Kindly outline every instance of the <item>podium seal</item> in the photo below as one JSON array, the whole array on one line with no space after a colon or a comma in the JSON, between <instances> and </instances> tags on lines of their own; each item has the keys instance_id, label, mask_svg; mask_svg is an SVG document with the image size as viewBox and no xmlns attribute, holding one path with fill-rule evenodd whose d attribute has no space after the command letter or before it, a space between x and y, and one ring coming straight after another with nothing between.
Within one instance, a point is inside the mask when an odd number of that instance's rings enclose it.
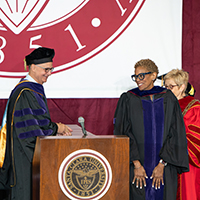
<instances>
[{"instance_id":1,"label":"podium seal","mask_svg":"<svg viewBox=\"0 0 200 200\"><path fill-rule=\"evenodd\" d=\"M79 200L83 199L85 200L92 199L97 200L101 198L105 195L109 188L111 184L112 180L112 171L109 163L103 155L96 151L89 149L83 149L74 152L66 157L63 161L60 167L58 177L60 187L63 192L66 196L72 200Z\"/></svg>"}]
</instances>

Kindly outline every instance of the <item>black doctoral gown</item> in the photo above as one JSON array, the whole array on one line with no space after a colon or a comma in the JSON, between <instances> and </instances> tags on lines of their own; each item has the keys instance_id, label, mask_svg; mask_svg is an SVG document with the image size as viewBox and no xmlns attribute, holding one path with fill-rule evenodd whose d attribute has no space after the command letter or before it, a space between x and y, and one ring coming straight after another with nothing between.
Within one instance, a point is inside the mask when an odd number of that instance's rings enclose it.
<instances>
[{"instance_id":1,"label":"black doctoral gown","mask_svg":"<svg viewBox=\"0 0 200 200\"><path fill-rule=\"evenodd\" d=\"M130 139L130 199L133 200L176 200L177 182L177 173L187 172L189 168L188 160L186 136L182 114L177 100L171 91L157 86L154 86L151 90L145 91L141 91L137 88L122 94L120 98L115 112L114 125L114 135L127 135ZM143 166L147 174L148 178L146 181L147 185L144 189L137 188L132 183L134 175L134 168L133 161L135 160L139 160ZM160 158L167 162L167 165L164 169L164 186L157 190L152 187L152 179L149 179L152 174L153 169L158 165ZM149 99L152 94L153 100Z\"/></svg>"},{"instance_id":2,"label":"black doctoral gown","mask_svg":"<svg viewBox=\"0 0 200 200\"><path fill-rule=\"evenodd\" d=\"M50 117L46 99L43 86L41 84L30 82L25 80L21 80L21 81L15 88L12 92L8 101L7 112L7 120L6 127L7 125L6 140L6 149L5 160L2 169L0 169L0 187L4 186L9 184L11 188L11 199L24 200L31 200L32 196L32 162L36 141L37 136L42 136L55 135L57 131L57 127L56 123L52 122Z\"/></svg>"}]
</instances>

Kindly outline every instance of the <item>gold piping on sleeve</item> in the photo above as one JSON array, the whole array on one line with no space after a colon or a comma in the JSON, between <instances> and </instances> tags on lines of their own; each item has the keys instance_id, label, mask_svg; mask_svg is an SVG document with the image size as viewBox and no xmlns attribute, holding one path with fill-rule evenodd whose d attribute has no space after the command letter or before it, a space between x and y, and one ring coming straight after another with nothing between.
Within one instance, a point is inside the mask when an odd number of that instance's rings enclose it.
<instances>
[{"instance_id":1,"label":"gold piping on sleeve","mask_svg":"<svg viewBox=\"0 0 200 200\"><path fill-rule=\"evenodd\" d=\"M2 128L0 132L0 168L2 168L4 161L5 157L6 145L6 123Z\"/></svg>"}]
</instances>

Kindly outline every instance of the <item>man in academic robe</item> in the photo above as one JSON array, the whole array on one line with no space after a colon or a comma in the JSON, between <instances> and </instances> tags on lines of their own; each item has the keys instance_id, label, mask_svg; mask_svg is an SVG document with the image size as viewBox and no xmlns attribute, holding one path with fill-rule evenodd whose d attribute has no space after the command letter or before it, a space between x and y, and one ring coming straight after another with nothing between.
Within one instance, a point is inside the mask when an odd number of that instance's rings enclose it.
<instances>
[{"instance_id":1,"label":"man in academic robe","mask_svg":"<svg viewBox=\"0 0 200 200\"><path fill-rule=\"evenodd\" d=\"M43 47L39 47L25 57L25 62L29 69L28 75L19 82L12 91L7 104L3 119L1 133L1 143L0 170L0 189L10 189L10 198L18 200L31 200L32 196L32 162L37 136L64 135L70 136L72 131L66 124L52 122L50 117L43 85L51 74L53 70L53 58L55 53L53 49ZM3 137L7 142L2 142Z\"/></svg>"}]
</instances>

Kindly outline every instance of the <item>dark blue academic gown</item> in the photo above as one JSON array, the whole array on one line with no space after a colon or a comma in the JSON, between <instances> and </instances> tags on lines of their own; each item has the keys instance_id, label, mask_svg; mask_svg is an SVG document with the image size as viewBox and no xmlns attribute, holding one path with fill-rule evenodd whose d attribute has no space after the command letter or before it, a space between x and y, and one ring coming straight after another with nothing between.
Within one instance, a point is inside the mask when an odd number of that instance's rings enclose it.
<instances>
[{"instance_id":1,"label":"dark blue academic gown","mask_svg":"<svg viewBox=\"0 0 200 200\"><path fill-rule=\"evenodd\" d=\"M130 200L176 200L177 180L177 173L187 172L189 168L187 149L186 136L184 124L182 115L179 104L176 98L169 89L167 90L158 86L154 86L151 90L145 91L141 91L137 88L122 94L120 98L115 112L114 125L114 134L119 135L127 135L130 139ZM159 189L152 188L152 179L146 179L147 185L144 189L137 188L132 183L134 175L134 167L132 162L135 160L139 160L143 166L146 172L148 177L150 177L154 168L158 165L160 159L162 159L168 163L164 170L164 183L166 184ZM153 100L149 99L152 94Z\"/></svg>"}]
</instances>

